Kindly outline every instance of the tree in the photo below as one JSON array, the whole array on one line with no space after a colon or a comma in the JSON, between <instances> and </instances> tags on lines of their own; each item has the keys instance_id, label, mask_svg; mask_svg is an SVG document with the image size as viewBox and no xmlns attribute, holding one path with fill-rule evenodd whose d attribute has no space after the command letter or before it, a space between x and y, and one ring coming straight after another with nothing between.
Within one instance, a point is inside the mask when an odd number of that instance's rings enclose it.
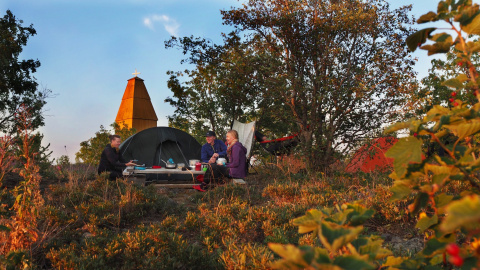
<instances>
[{"instance_id":1,"label":"tree","mask_svg":"<svg viewBox=\"0 0 480 270\"><path fill-rule=\"evenodd\" d=\"M95 136L87 140L80 143L81 148L75 155L75 161L78 163L84 163L95 166L98 166L100 160L101 154L107 144L110 143L109 136L112 134L111 131L105 129L102 124L100 127L100 131L96 132ZM122 128L115 122L109 126L111 126L115 134L120 135L123 141L136 133L136 130L127 126L129 125L123 125Z\"/></svg>"},{"instance_id":2,"label":"tree","mask_svg":"<svg viewBox=\"0 0 480 270\"><path fill-rule=\"evenodd\" d=\"M42 108L46 103L45 99L49 96L51 90L45 89L39 89L38 84L32 74L40 67L40 61L31 59L27 60L19 60L19 56L27 42L29 37L35 35L36 32L32 25L26 27L22 26L23 20L17 20L10 10L7 10L6 15L0 19L0 55L0 128L2 132L11 133L16 129L15 114L22 104L26 105L30 110L32 114L32 128L36 129L44 124L44 119L42 113Z\"/></svg>"},{"instance_id":3,"label":"tree","mask_svg":"<svg viewBox=\"0 0 480 270\"><path fill-rule=\"evenodd\" d=\"M206 130L213 130L222 138L231 127L234 119L245 122L256 120L262 120L256 125L259 127L266 126L274 133L279 122L283 126L286 121L275 121L266 109L274 106L275 99L270 96L272 92L265 88L266 84L262 82L267 77L272 77L264 67L270 65L268 62L276 59L265 57L267 54L258 54L256 48L250 44L241 42L234 31L228 35L224 35L224 45L214 45L206 39L186 37L180 39L174 38L166 42L166 48L179 47L190 57L181 61L196 65L194 70L182 72L168 72L171 76L167 85L173 93L173 97L168 97L165 101L169 103L176 108L174 115L169 117L169 122L171 126L184 130L201 140ZM183 75L188 76L188 80L182 83L180 80Z\"/></svg>"},{"instance_id":4,"label":"tree","mask_svg":"<svg viewBox=\"0 0 480 270\"><path fill-rule=\"evenodd\" d=\"M67 155L63 155L59 157L56 161L57 165L62 166L66 166L71 165L69 157Z\"/></svg>"},{"instance_id":5,"label":"tree","mask_svg":"<svg viewBox=\"0 0 480 270\"><path fill-rule=\"evenodd\" d=\"M404 45L404 40L413 31L405 26L412 23L407 14L409 6L391 11L387 2L382 0L352 1L272 1L250 0L243 7L222 11L224 23L235 27L235 33L243 34L241 42L243 50L250 53L239 56L246 68L252 67L251 76L245 77L253 81L255 91L249 93L256 107L251 107L261 122L261 116L276 117L289 129L282 132L301 131L302 150L312 169L324 168L335 161L335 154L348 152L360 141L376 135L384 124L399 118L398 106L411 99L415 88L413 61ZM229 66L214 61L218 49L230 56L231 43L225 42L224 46L205 47L188 44L182 47L184 52L191 52L194 62L208 62L216 73L222 65L222 72L235 79L240 65L236 62ZM233 82L218 93L224 97L231 97L245 92L245 80ZM199 84L195 89L204 89L212 86ZM225 83L226 75L214 81ZM238 101L232 100L229 107L238 106ZM186 108L186 104L174 104L179 108ZM262 110L269 113L261 114ZM216 105L220 103L211 101Z\"/></svg>"}]
</instances>

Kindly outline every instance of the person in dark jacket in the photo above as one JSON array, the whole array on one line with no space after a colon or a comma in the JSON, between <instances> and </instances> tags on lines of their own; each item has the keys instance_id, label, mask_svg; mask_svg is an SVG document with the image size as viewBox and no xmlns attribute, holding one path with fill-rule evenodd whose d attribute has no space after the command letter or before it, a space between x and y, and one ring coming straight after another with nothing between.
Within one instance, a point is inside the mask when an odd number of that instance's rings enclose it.
<instances>
[{"instance_id":1,"label":"person in dark jacket","mask_svg":"<svg viewBox=\"0 0 480 270\"><path fill-rule=\"evenodd\" d=\"M127 166L135 166L136 164L131 161L127 163L123 158L119 152L119 147L121 143L121 139L120 136L115 134L109 136L110 140L110 144L107 144L101 155L100 163L98 169L98 175L106 171L110 172L109 180L116 180L116 178L121 178L123 169Z\"/></svg>"},{"instance_id":2,"label":"person in dark jacket","mask_svg":"<svg viewBox=\"0 0 480 270\"><path fill-rule=\"evenodd\" d=\"M204 181L201 185L201 189L205 189L210 182L219 183L223 182L225 177L230 178L244 178L246 175L246 154L247 150L238 140L238 132L235 130L231 130L227 132L226 139L228 144L227 153L229 160L229 164L210 164L206 172L204 177Z\"/></svg>"},{"instance_id":3,"label":"person in dark jacket","mask_svg":"<svg viewBox=\"0 0 480 270\"><path fill-rule=\"evenodd\" d=\"M225 157L227 153L226 152L227 148L224 142L220 140L216 139L216 135L214 131L208 131L206 134L206 143L202 146L201 153L201 161L205 163L215 163L218 157Z\"/></svg>"}]
</instances>

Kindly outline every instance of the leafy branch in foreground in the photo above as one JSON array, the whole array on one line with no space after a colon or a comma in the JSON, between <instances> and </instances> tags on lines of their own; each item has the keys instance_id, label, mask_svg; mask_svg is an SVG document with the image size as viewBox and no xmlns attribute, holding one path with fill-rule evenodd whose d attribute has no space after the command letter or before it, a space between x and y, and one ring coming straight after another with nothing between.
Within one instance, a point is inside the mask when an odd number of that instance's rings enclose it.
<instances>
[{"instance_id":1,"label":"leafy branch in foreground","mask_svg":"<svg viewBox=\"0 0 480 270\"><path fill-rule=\"evenodd\" d=\"M367 209L359 204L345 204L340 207L332 208L324 208L320 210L315 209L308 211L306 215L293 220L294 225L299 226L299 233L313 233L317 238L324 248L307 246L302 246L298 248L292 245L285 245L270 243L269 247L283 258L271 265L275 268L280 269L374 269L382 267L390 266L402 258L393 257L391 251L382 247L383 240L376 236L362 236L363 228L362 224L374 214L373 210Z\"/></svg>"},{"instance_id":2,"label":"leafy branch in foreground","mask_svg":"<svg viewBox=\"0 0 480 270\"><path fill-rule=\"evenodd\" d=\"M425 249L414 258L404 261L400 266L411 265L410 269L417 269L423 266L449 262L454 265L469 269L480 266L480 189L480 148L478 143L480 128L480 110L479 75L472 60L480 50L480 41L471 39L480 33L480 16L479 5L464 1L440 1L437 12L430 12L420 17L417 22L422 23L440 21L446 22L453 36L446 32L434 33L439 28L428 28L418 31L407 39L408 47L413 51L418 47L428 51L429 55L449 52L452 47L455 54L454 61L461 69L458 75L443 82L443 85L452 89L449 107L436 105L421 119L412 119L408 122L398 123L386 129L386 133L394 132L403 129L408 129L411 135L402 139L385 154L394 159L394 172L390 175L395 181L392 189L394 199L402 199L414 194L415 200L409 207L410 213L419 214L417 227L428 236ZM421 154L421 146L424 141L436 142L445 154L437 153L425 159ZM458 185L468 185L467 191L456 192ZM428 40L434 43L425 44Z\"/></svg>"},{"instance_id":3,"label":"leafy branch in foreground","mask_svg":"<svg viewBox=\"0 0 480 270\"><path fill-rule=\"evenodd\" d=\"M270 248L283 258L272 265L276 268L289 269L378 269L382 268L395 269L437 269L442 266L451 270L451 265L465 269L480 269L480 148L478 141L480 134L480 116L479 75L471 60L480 50L480 42L468 40L475 35L480 34L480 15L479 6L467 0L453 1L440 1L437 12L430 12L420 17L418 23L437 21L445 21L456 38L447 33L431 34L439 29L431 27L418 31L407 38L407 44L412 52L418 47L428 51L430 55L438 53L448 53L453 46L456 57L455 62L464 69L457 76L443 82L444 85L453 89L451 95L453 99L449 107L436 105L421 119L412 119L406 122L394 124L384 131L390 133L407 128L411 135L400 139L385 155L394 159L394 172L389 176L395 180L391 189L393 201L414 197L413 203L408 206L408 211L413 214L418 214L417 228L425 234L426 242L423 250L410 258L390 256L390 252L382 248L382 240L361 236L362 227L360 225L370 215L367 210L358 205L344 205L335 212L331 209L311 210L304 216L294 220L294 224L299 226L299 233L313 232L317 236L322 247L303 246L299 248L289 245L269 244ZM438 153L426 158L422 154L423 141L437 142L445 154ZM460 99L468 95L474 95L474 99ZM429 40L434 44L425 44Z\"/></svg>"}]
</instances>

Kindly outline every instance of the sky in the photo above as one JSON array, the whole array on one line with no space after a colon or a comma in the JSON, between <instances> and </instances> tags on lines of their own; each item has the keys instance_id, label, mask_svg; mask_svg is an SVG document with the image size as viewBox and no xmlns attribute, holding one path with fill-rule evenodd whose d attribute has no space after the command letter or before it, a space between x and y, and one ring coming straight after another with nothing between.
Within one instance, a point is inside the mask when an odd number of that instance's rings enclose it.
<instances>
[{"instance_id":1,"label":"sky","mask_svg":"<svg viewBox=\"0 0 480 270\"><path fill-rule=\"evenodd\" d=\"M45 126L40 129L44 136L43 145L50 144L49 148L52 152L52 159L67 154L72 162L80 147L80 142L95 136L101 125L108 128L115 120L128 79L132 78L136 68L146 86L158 118L157 126L168 126L167 116L173 114L174 108L164 102L165 98L172 95L167 86L167 70L180 71L190 67L179 64L184 57L179 49L165 49L164 42L172 36L191 36L207 38L217 43L221 41L221 32L229 33L233 28L222 24L220 10L241 6L241 2L233 0L0 0L0 16L4 16L8 8L25 26L32 24L38 34L30 38L20 57L22 59L39 59L41 66L34 75L40 87L50 89L52 93L45 106ZM438 1L428 0L417 1L409 0L389 0L392 8L412 4L413 8L411 15L417 17L436 8ZM413 55L419 59L416 69L421 77L426 75L430 61L425 51L418 51Z\"/></svg>"}]
</instances>

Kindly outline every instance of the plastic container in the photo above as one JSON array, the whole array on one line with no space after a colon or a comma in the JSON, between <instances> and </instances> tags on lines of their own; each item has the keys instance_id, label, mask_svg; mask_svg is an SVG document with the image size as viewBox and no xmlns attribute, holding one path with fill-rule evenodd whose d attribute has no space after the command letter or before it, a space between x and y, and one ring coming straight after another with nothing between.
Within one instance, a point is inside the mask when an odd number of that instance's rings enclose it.
<instances>
[{"instance_id":1,"label":"plastic container","mask_svg":"<svg viewBox=\"0 0 480 270\"><path fill-rule=\"evenodd\" d=\"M193 160L189 160L189 165L190 167L194 167L197 165L195 164L201 161L197 159L191 159Z\"/></svg>"},{"instance_id":2,"label":"plastic container","mask_svg":"<svg viewBox=\"0 0 480 270\"><path fill-rule=\"evenodd\" d=\"M195 170L197 171L201 171L201 165L203 165L199 162L198 161L195 165Z\"/></svg>"},{"instance_id":3,"label":"plastic container","mask_svg":"<svg viewBox=\"0 0 480 270\"><path fill-rule=\"evenodd\" d=\"M218 158L217 163L219 165L224 165L226 163L226 159L224 158Z\"/></svg>"}]
</instances>

